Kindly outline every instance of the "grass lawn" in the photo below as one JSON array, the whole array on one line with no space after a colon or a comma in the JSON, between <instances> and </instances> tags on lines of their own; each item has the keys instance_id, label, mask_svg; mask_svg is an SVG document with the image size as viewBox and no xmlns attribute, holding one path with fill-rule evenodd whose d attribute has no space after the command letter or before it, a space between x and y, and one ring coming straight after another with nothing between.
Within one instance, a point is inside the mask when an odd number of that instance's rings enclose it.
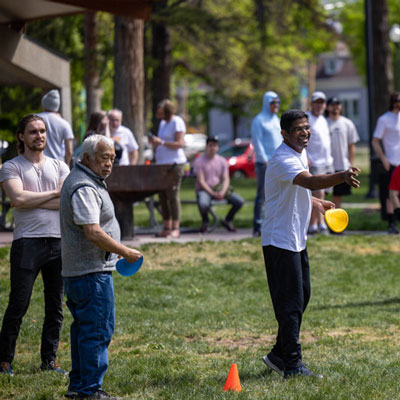
<instances>
[{"instance_id":1,"label":"grass lawn","mask_svg":"<svg viewBox=\"0 0 400 400\"><path fill-rule=\"evenodd\" d=\"M369 188L369 149L365 145L357 148L356 164L362 171L360 175L361 187L352 191L352 195L341 198L346 204L345 208L349 215L349 230L387 230L387 222L381 221L379 210L371 208L363 209L358 206L359 203L364 203L369 206L378 204L379 199L366 199L365 197ZM243 228L252 228L254 200L256 195L256 179L232 179L232 185L236 191L247 201L235 218L235 226ZM201 223L201 219L196 205L188 205L186 204L182 206L182 215L181 222L182 226L191 228L200 227ZM144 204L139 202L134 208L135 226L149 226L149 214ZM195 182L194 178L186 178L183 182L181 189L181 199L188 200L195 200L195 195L194 186ZM230 206L219 206L214 209L219 217L224 218ZM158 222L161 223L161 217L157 215ZM331 200L332 196L328 194L327 199Z\"/></svg>"},{"instance_id":2,"label":"grass lawn","mask_svg":"<svg viewBox=\"0 0 400 400\"><path fill-rule=\"evenodd\" d=\"M116 331L110 349L110 365L103 388L126 399L183 399L363 399L400 399L398 380L400 372L399 348L400 332L398 269L400 237L333 236L312 238L308 245L312 274L312 298L304 317L301 337L305 364L326 376L323 380L301 379L284 380L278 375L267 370L261 360L273 344L276 326L268 291L259 240L253 239L228 243L205 242L185 244L144 245L145 263L141 271L129 279L115 274L116 310ZM40 373L39 341L43 317L42 286L38 278L30 308L23 322L14 363L15 377L0 376L0 399L62 399L67 386L67 379L48 372ZM0 317L3 313L8 299L9 279L8 248L0 249ZM58 360L63 367L70 368L69 343L69 325L72 320L66 307ZM237 363L243 389L241 393L224 393L223 388L231 363Z\"/></svg>"}]
</instances>

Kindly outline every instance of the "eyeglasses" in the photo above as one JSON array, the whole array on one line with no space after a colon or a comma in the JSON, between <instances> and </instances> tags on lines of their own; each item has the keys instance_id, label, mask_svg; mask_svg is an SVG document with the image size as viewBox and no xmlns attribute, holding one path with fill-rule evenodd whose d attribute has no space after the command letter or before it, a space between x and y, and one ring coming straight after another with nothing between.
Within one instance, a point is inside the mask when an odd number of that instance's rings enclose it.
<instances>
[{"instance_id":1,"label":"eyeglasses","mask_svg":"<svg viewBox=\"0 0 400 400\"><path fill-rule=\"evenodd\" d=\"M304 126L301 126L293 128L294 132L297 133L307 132L312 128L308 125Z\"/></svg>"},{"instance_id":2,"label":"eyeglasses","mask_svg":"<svg viewBox=\"0 0 400 400\"><path fill-rule=\"evenodd\" d=\"M275 100L271 102L270 101L270 105L280 105L280 101L279 100Z\"/></svg>"}]
</instances>

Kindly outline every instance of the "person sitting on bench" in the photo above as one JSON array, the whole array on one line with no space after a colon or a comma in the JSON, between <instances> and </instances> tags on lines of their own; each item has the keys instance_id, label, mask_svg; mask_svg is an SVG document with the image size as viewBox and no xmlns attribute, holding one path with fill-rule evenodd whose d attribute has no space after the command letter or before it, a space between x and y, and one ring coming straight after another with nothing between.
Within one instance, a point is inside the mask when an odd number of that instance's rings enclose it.
<instances>
[{"instance_id":1,"label":"person sitting on bench","mask_svg":"<svg viewBox=\"0 0 400 400\"><path fill-rule=\"evenodd\" d=\"M225 199L232 206L225 218L220 222L228 231L235 232L236 230L232 222L236 213L240 210L244 203L244 199L234 192L230 186L229 168L225 158L217 154L219 149L219 142L218 137L207 137L206 149L204 154L197 158L194 164L194 172L197 178L195 187L198 207L202 218L202 224L200 231L204 234L208 229L208 213L210 209L212 200L221 200Z\"/></svg>"}]
</instances>

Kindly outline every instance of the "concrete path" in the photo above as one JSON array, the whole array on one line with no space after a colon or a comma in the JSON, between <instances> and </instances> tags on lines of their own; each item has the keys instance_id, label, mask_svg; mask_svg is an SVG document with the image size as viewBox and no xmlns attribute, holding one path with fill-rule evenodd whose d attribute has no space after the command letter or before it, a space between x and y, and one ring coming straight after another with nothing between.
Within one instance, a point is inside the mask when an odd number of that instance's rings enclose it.
<instances>
[{"instance_id":1,"label":"concrete path","mask_svg":"<svg viewBox=\"0 0 400 400\"><path fill-rule=\"evenodd\" d=\"M214 232L205 234L197 233L182 233L179 239L159 238L149 234L136 236L130 240L123 240L122 243L134 248L138 248L147 243L157 244L166 243L182 243L208 241L231 241L240 240L252 237L252 229L238 229L236 233L227 232L224 228L217 228ZM360 235L364 235L369 236L376 235L380 236L389 234L385 231L352 231L346 230L339 236ZM0 247L10 246L12 240L12 232L0 232ZM308 237L312 240L312 235Z\"/></svg>"}]
</instances>

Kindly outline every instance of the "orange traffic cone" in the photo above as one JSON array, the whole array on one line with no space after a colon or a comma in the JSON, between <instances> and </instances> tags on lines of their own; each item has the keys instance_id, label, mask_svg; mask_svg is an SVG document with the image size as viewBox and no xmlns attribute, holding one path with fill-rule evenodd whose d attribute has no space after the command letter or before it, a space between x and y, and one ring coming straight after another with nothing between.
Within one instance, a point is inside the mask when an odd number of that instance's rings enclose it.
<instances>
[{"instance_id":1,"label":"orange traffic cone","mask_svg":"<svg viewBox=\"0 0 400 400\"><path fill-rule=\"evenodd\" d=\"M228 391L228 390L232 391L236 391L240 392L242 389L240 382L237 365L236 364L232 364L224 387L224 391Z\"/></svg>"}]
</instances>

